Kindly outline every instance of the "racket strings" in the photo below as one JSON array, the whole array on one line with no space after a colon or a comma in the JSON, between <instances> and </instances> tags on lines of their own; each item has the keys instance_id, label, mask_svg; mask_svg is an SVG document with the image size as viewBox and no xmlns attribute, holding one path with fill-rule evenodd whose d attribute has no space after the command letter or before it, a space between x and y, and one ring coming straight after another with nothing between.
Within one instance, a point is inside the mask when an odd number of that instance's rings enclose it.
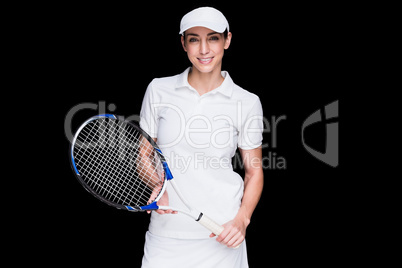
<instances>
[{"instance_id":1,"label":"racket strings","mask_svg":"<svg viewBox=\"0 0 402 268\"><path fill-rule=\"evenodd\" d=\"M117 181L118 190L125 190L126 187L127 189L127 185L125 181ZM95 154L98 154L94 156L98 157L101 162L103 162L104 158L99 158L99 149L97 152L95 150ZM119 162L113 161L112 163L113 165L117 165L120 167L122 166L117 163ZM125 171L128 169L124 169L126 170L123 170L122 174L128 176L126 175L130 175ZM106 189L101 185L97 183L95 184L103 189ZM145 188L143 188L139 193L144 194L144 192ZM104 143L104 140L106 139L100 139L100 144ZM99 175L103 176L108 175L104 173ZM134 193L134 196L135 198L138 193ZM105 167L105 165L104 165L100 167ZM103 147L99 147L97 148L101 148ZM103 148L107 148L109 147L105 147ZM137 182L139 181L135 181L133 182ZM127 144L124 145L127 146ZM138 184L135 185L138 186ZM142 200L143 202L145 201L143 200ZM92 182L93 184L93 179ZM115 201L117 200L112 200ZM91 186L93 186L92 184ZM107 188L106 190L108 190ZM108 197L107 195L106 197ZM120 153L121 155L121 152ZM121 156L120 157L121 159ZM148 184L149 186L149 183ZM122 188L123 187L125 188ZM138 188L137 189L138 191ZM109 193L110 195L110 192Z\"/></svg>"},{"instance_id":2,"label":"racket strings","mask_svg":"<svg viewBox=\"0 0 402 268\"><path fill-rule=\"evenodd\" d=\"M112 201L117 202L115 201L126 203L130 193L127 189L130 185L130 181L124 179L131 176L132 170L115 159L118 159L115 153L109 149L108 151L104 149L108 147L103 147L101 146L95 147L91 151L86 150L83 156L87 160L83 162L78 162L78 166L82 164L82 175L87 183L95 192ZM96 162L87 161L91 158L97 158ZM138 186L135 180L135 186Z\"/></svg>"},{"instance_id":3,"label":"racket strings","mask_svg":"<svg viewBox=\"0 0 402 268\"><path fill-rule=\"evenodd\" d=\"M89 123L82 129L77 137L76 145L74 147L74 156L77 168L85 183L94 191L99 195L113 202L124 205L132 205L143 206L153 201L158 195L162 187L164 178L164 172L162 163L158 155L151 144L134 128L124 122L107 118L100 118Z\"/></svg>"}]
</instances>

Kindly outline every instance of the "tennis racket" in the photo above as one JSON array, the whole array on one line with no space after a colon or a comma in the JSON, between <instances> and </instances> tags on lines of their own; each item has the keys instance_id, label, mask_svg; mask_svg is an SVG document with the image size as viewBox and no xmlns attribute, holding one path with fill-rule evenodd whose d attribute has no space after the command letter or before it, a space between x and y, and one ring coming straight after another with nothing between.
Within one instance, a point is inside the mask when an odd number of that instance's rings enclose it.
<instances>
[{"instance_id":1,"label":"tennis racket","mask_svg":"<svg viewBox=\"0 0 402 268\"><path fill-rule=\"evenodd\" d=\"M136 124L121 120L113 114L104 114L92 117L82 124L77 131L71 143L70 156L72 168L82 186L97 198L107 204L117 208L135 212L160 209L165 210L170 209L186 215L190 217L218 236L225 229L223 227L192 206L179 190L170 171L162 152L152 138ZM184 210L168 206L159 206L157 202L165 192L168 181L188 210Z\"/></svg>"}]
</instances>

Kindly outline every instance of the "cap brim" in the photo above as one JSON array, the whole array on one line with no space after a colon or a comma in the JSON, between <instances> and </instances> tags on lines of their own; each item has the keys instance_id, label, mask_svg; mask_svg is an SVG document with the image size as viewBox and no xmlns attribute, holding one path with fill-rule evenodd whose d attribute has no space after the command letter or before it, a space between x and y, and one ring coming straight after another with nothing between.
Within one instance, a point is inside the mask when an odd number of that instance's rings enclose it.
<instances>
[{"instance_id":1,"label":"cap brim","mask_svg":"<svg viewBox=\"0 0 402 268\"><path fill-rule=\"evenodd\" d=\"M194 27L204 27L212 30L213 31L220 33L223 33L227 27L226 25L222 24L213 23L209 22L195 22L183 26L179 33L181 35L186 31Z\"/></svg>"}]
</instances>

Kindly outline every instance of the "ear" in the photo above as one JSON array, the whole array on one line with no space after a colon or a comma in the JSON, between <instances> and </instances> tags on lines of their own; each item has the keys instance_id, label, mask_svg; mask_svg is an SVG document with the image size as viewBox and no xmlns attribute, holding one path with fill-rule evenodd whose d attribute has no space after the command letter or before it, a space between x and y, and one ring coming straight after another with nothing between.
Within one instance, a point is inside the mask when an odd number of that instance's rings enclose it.
<instances>
[{"instance_id":1,"label":"ear","mask_svg":"<svg viewBox=\"0 0 402 268\"><path fill-rule=\"evenodd\" d=\"M231 32L228 32L227 38L225 39L225 43L224 48L225 50L229 48L230 44L231 44L232 34Z\"/></svg>"},{"instance_id":2,"label":"ear","mask_svg":"<svg viewBox=\"0 0 402 268\"><path fill-rule=\"evenodd\" d=\"M181 39L182 46L185 52L187 52L187 49L185 43L184 37L182 34Z\"/></svg>"}]
</instances>

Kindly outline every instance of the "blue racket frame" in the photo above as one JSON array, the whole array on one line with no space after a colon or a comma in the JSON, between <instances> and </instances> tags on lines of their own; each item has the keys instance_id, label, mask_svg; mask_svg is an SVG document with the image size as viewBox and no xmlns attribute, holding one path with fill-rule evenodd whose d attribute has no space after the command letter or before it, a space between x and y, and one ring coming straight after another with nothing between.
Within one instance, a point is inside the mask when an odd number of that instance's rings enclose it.
<instances>
[{"instance_id":1,"label":"blue racket frame","mask_svg":"<svg viewBox=\"0 0 402 268\"><path fill-rule=\"evenodd\" d=\"M107 118L114 119L118 120L118 116L111 114L99 114L101 115L94 116L90 118L81 125L74 136L70 146L69 155L70 160L72 168L78 180L83 187L89 192L97 198L111 206L115 207L119 209L125 209L129 211L134 212L159 209L157 203L163 194L165 190L166 186L166 181L173 179L173 176L169 168L165 158L161 150L152 138L144 131L137 125L129 121L123 121L132 126L140 132L144 138L148 140L157 152L160 157L163 167L165 175L165 179L163 183L162 189L159 194L156 198L151 204L144 206L131 206L118 204L106 199L99 195L90 187L85 183L78 170L74 158L74 147L78 135L83 128L92 121L101 118Z\"/></svg>"}]
</instances>

